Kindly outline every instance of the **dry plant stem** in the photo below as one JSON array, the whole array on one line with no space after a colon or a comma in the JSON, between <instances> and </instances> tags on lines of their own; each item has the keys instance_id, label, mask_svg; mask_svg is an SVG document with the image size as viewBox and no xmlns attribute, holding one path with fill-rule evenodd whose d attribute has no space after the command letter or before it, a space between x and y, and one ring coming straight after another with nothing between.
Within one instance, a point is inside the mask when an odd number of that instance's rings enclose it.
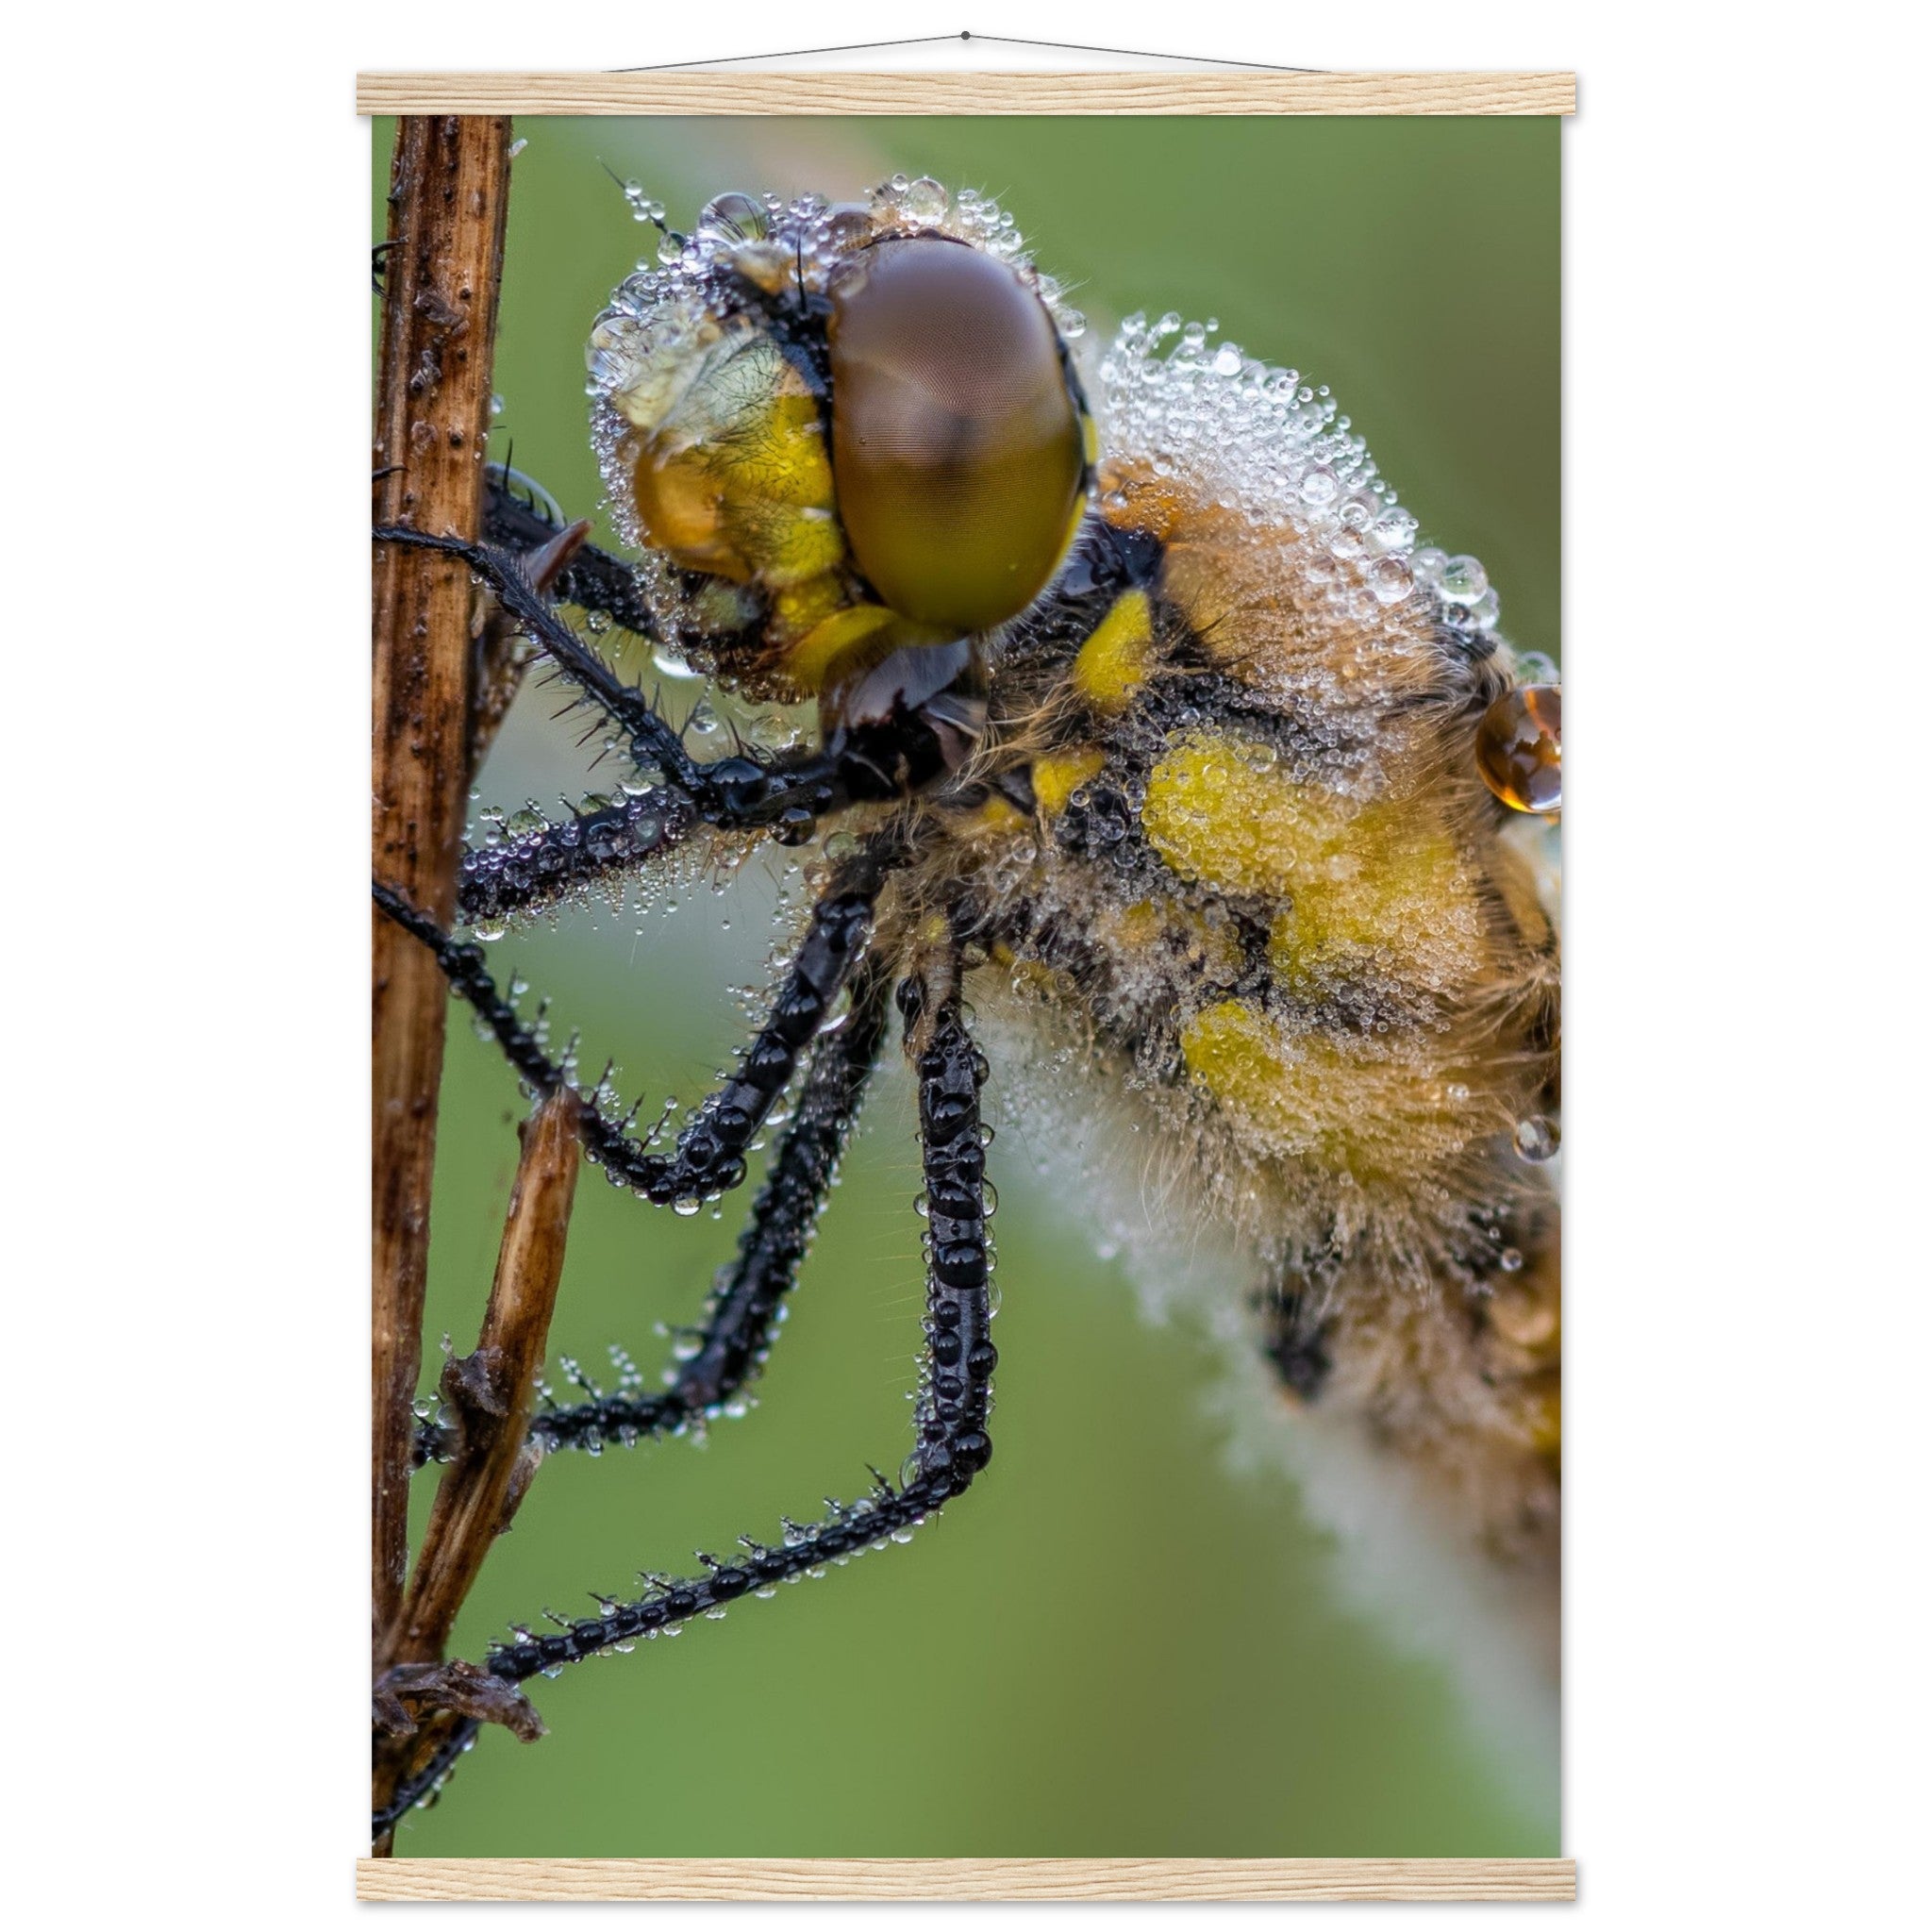
<instances>
[{"instance_id":1,"label":"dry plant stem","mask_svg":"<svg viewBox=\"0 0 1932 1932\"><path fill-rule=\"evenodd\" d=\"M541 1104L523 1129L523 1147L488 1306L475 1354L449 1361L442 1375L442 1393L461 1428L462 1447L442 1474L390 1655L397 1664L441 1658L452 1626L494 1540L519 1503L528 1472L519 1474L564 1256L579 1163L578 1096L560 1088Z\"/></svg>"},{"instance_id":2,"label":"dry plant stem","mask_svg":"<svg viewBox=\"0 0 1932 1932\"><path fill-rule=\"evenodd\" d=\"M580 1158L577 1095L560 1089L541 1104L523 1129L523 1146L490 1297L475 1354L445 1365L441 1391L461 1429L462 1447L443 1473L398 1623L380 1648L390 1666L377 1679L378 1704L386 1692L402 1706L435 1713L413 1728L391 1727L378 1741L374 1797L378 1810L389 1802L403 1776L437 1753L463 1714L506 1724L526 1740L541 1734L541 1723L521 1694L459 1664L481 1682L462 1682L437 1669L455 1620L493 1543L523 1499L536 1453L525 1442L561 1273ZM471 1701L477 1692L494 1690L503 1707L485 1708Z\"/></svg>"},{"instance_id":3,"label":"dry plant stem","mask_svg":"<svg viewBox=\"0 0 1932 1932\"><path fill-rule=\"evenodd\" d=\"M474 540L480 525L485 444L509 168L508 119L446 117L402 119L393 158L374 461L376 520ZM378 1643L396 1624L407 1572L411 1406L418 1383L437 1105L447 999L440 970L424 948L378 915L373 936L373 1628ZM472 590L463 565L431 552L379 546L373 559L373 870L441 922L451 918L467 793Z\"/></svg>"}]
</instances>

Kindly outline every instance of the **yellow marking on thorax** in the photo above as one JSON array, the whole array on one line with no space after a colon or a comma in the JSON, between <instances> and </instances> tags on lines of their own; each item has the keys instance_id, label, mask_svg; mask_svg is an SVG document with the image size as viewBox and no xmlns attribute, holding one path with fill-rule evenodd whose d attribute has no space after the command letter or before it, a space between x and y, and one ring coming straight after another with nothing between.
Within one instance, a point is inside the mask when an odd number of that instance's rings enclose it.
<instances>
[{"instance_id":1,"label":"yellow marking on thorax","mask_svg":"<svg viewBox=\"0 0 1932 1932\"><path fill-rule=\"evenodd\" d=\"M1098 774L1105 764L1105 754L1095 746L1047 754L1036 759L1031 768L1031 782L1040 809L1050 818L1063 813L1073 792Z\"/></svg>"},{"instance_id":2,"label":"yellow marking on thorax","mask_svg":"<svg viewBox=\"0 0 1932 1932\"><path fill-rule=\"evenodd\" d=\"M1079 650L1072 673L1074 688L1087 702L1104 713L1114 714L1124 708L1136 690L1147 679L1157 660L1151 606L1144 591L1132 590L1118 598Z\"/></svg>"},{"instance_id":3,"label":"yellow marking on thorax","mask_svg":"<svg viewBox=\"0 0 1932 1932\"><path fill-rule=\"evenodd\" d=\"M1441 1068L1426 1058L1398 1053L1371 1039L1291 1031L1245 1001L1230 998L1196 1013L1181 1031L1182 1053L1191 1079L1219 1107L1249 1143L1272 1157L1296 1157L1353 1174L1358 1181L1407 1180L1453 1158L1474 1138L1474 1122L1452 1095Z\"/></svg>"},{"instance_id":4,"label":"yellow marking on thorax","mask_svg":"<svg viewBox=\"0 0 1932 1932\"><path fill-rule=\"evenodd\" d=\"M976 808L958 821L958 829L960 835L969 838L1008 835L1024 828L1028 822L1024 814L1009 799L994 791Z\"/></svg>"},{"instance_id":5,"label":"yellow marking on thorax","mask_svg":"<svg viewBox=\"0 0 1932 1932\"><path fill-rule=\"evenodd\" d=\"M1309 990L1365 964L1441 991L1473 979L1481 968L1480 926L1475 900L1453 841L1427 814L1381 805L1367 807L1342 824L1325 848L1311 855L1306 876L1292 890L1292 904L1270 927L1270 957L1277 976L1298 990Z\"/></svg>"},{"instance_id":6,"label":"yellow marking on thorax","mask_svg":"<svg viewBox=\"0 0 1932 1932\"><path fill-rule=\"evenodd\" d=\"M1297 991L1311 991L1336 979L1369 973L1443 991L1472 980L1481 967L1481 930L1474 893L1456 845L1426 798L1358 806L1317 786L1298 784L1279 770L1271 747L1218 731L1199 731L1183 738L1159 760L1150 776L1141 822L1151 844L1178 877L1279 905L1271 925L1271 958L1278 977Z\"/></svg>"},{"instance_id":7,"label":"yellow marking on thorax","mask_svg":"<svg viewBox=\"0 0 1932 1932\"><path fill-rule=\"evenodd\" d=\"M1141 823L1151 844L1178 877L1247 895L1274 898L1285 896L1326 829L1326 812L1318 814L1308 792L1275 774L1273 749L1212 729L1185 735L1159 759L1149 777Z\"/></svg>"}]
</instances>

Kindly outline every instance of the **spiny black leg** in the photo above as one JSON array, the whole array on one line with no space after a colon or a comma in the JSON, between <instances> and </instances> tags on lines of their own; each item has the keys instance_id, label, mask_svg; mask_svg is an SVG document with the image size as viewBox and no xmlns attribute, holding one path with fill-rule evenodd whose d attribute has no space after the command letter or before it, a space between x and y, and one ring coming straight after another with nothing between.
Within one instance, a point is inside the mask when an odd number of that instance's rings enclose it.
<instances>
[{"instance_id":1,"label":"spiny black leg","mask_svg":"<svg viewBox=\"0 0 1932 1932\"><path fill-rule=\"evenodd\" d=\"M491 589L504 611L534 639L558 671L628 739L638 765L661 768L665 789L689 805L691 819L728 828L767 829L782 824L807 831L814 819L849 802L840 759L815 751L768 762L741 756L704 763L690 756L677 730L661 716L641 690L628 684L575 633L533 585L521 559L510 552L397 525L378 525L372 531L375 541L439 551L460 558ZM547 857L567 867L579 858L576 822L566 822L511 848L497 848L506 870ZM505 911L572 882L572 878L553 874L546 883L532 874L522 900L506 897L495 903ZM605 863L571 874L580 880L610 868ZM651 841L652 850L668 842L660 821ZM520 890L515 880L506 880L505 892ZM627 864L636 852L615 855Z\"/></svg>"},{"instance_id":2,"label":"spiny black leg","mask_svg":"<svg viewBox=\"0 0 1932 1932\"><path fill-rule=\"evenodd\" d=\"M651 1154L597 1107L582 1110L579 1133L587 1154L617 1185L627 1186L655 1205L701 1200L739 1186L745 1176L744 1151L795 1070L799 1054L823 1024L856 965L870 931L873 907L894 852L889 843L874 840L836 868L813 908L809 924L764 1024L744 1052L736 1073L707 1099L680 1133L672 1158ZM480 945L458 941L378 880L373 897L385 913L432 949L454 991L470 1004L533 1093L544 1097L568 1082L568 1075L491 978Z\"/></svg>"},{"instance_id":3,"label":"spiny black leg","mask_svg":"<svg viewBox=\"0 0 1932 1932\"><path fill-rule=\"evenodd\" d=\"M525 558L508 551L387 525L374 530L375 540L437 550L459 558L489 586L510 619L528 632L557 668L626 736L638 765L660 767L664 781L609 808L575 815L465 856L459 889L462 915L468 921L491 925L575 888L589 886L681 841L695 824L774 832L791 843L808 837L819 818L851 802L846 761L818 750L765 760L741 755L704 763L690 757L679 735L639 688L628 685L559 618L530 580ZM578 547L558 579L559 594L593 593L573 575L585 550ZM536 511L526 511L533 529L556 534Z\"/></svg>"},{"instance_id":4,"label":"spiny black leg","mask_svg":"<svg viewBox=\"0 0 1932 1932\"><path fill-rule=\"evenodd\" d=\"M659 715L641 690L624 683L611 667L579 639L534 589L517 556L485 545L399 525L378 525L371 533L376 541L438 551L459 558L486 583L507 613L528 631L560 671L631 740L642 761L658 762L679 783L695 783L701 767L690 758L677 732Z\"/></svg>"},{"instance_id":5,"label":"spiny black leg","mask_svg":"<svg viewBox=\"0 0 1932 1932\"><path fill-rule=\"evenodd\" d=\"M658 1633L753 1592L764 1592L914 1527L968 1486L990 1460L991 1379L997 1355L991 1341L990 1271L977 1090L986 1069L964 1028L958 1001L956 960L949 963L941 991L915 977L903 982L898 993L910 1037L923 1041L917 1058L924 1173L928 1202L926 1346L909 1475L897 1488L875 1474L872 1494L851 1505L833 1505L827 1517L811 1526L788 1524L782 1547L741 1539L747 1555L729 1562L708 1557L703 1577L655 1582L648 1594L630 1602L603 1601L603 1613L541 1638L520 1630L513 1642L492 1648L485 1665L491 1674L515 1683ZM467 1719L444 1751L401 1792L373 1826L378 1837L444 1777L476 1727Z\"/></svg>"},{"instance_id":6,"label":"spiny black leg","mask_svg":"<svg viewBox=\"0 0 1932 1932\"><path fill-rule=\"evenodd\" d=\"M393 1793L388 1805L372 1815L371 1843L379 1843L410 1810L436 1791L474 1742L480 1725L474 1718L462 1721L424 1766Z\"/></svg>"},{"instance_id":7,"label":"spiny black leg","mask_svg":"<svg viewBox=\"0 0 1932 1932\"><path fill-rule=\"evenodd\" d=\"M641 861L679 843L698 824L773 831L784 843L798 843L809 836L820 816L847 802L837 759L813 752L765 764L736 757L695 768L703 776L698 791L667 781L594 810L580 812L464 854L458 879L458 911L467 923L495 928L520 913L613 877L628 875Z\"/></svg>"},{"instance_id":8,"label":"spiny black leg","mask_svg":"<svg viewBox=\"0 0 1932 1932\"><path fill-rule=\"evenodd\" d=\"M626 875L641 861L680 842L699 817L687 794L658 785L604 808L578 813L485 846L464 851L458 884L458 913L462 920L486 931L500 928L514 915L612 877Z\"/></svg>"},{"instance_id":9,"label":"spiny black leg","mask_svg":"<svg viewBox=\"0 0 1932 1932\"><path fill-rule=\"evenodd\" d=\"M862 966L854 984L851 1012L843 1026L820 1040L812 1052L798 1104L741 1239L736 1262L721 1274L694 1353L676 1363L667 1386L648 1394L609 1393L534 1416L529 1437L550 1450L625 1445L679 1428L715 1410L733 1396L767 1355L776 1314L795 1280L876 1058L884 1028L886 983L879 974ZM417 1431L417 1465L455 1453L456 1431L431 1423Z\"/></svg>"}]
</instances>

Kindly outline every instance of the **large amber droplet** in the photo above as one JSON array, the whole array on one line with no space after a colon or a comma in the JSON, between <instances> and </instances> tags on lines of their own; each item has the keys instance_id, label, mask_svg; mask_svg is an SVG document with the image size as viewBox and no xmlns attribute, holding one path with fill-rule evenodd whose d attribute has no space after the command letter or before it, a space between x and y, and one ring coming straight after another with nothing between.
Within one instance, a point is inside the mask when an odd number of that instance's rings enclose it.
<instances>
[{"instance_id":1,"label":"large amber droplet","mask_svg":"<svg viewBox=\"0 0 1932 1932\"><path fill-rule=\"evenodd\" d=\"M1476 761L1482 777L1495 795L1513 809L1547 814L1561 809L1560 687L1552 684L1519 688L1495 700L1482 718L1476 734Z\"/></svg>"}]
</instances>

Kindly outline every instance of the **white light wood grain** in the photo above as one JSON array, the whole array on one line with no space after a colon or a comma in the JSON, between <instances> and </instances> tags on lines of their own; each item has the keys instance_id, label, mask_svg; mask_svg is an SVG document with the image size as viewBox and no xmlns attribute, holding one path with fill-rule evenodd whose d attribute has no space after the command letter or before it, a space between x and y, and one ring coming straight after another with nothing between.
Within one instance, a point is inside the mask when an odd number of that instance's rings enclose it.
<instances>
[{"instance_id":1,"label":"white light wood grain","mask_svg":"<svg viewBox=\"0 0 1932 1932\"><path fill-rule=\"evenodd\" d=\"M1138 73L840 74L775 73L364 73L357 77L357 111L361 114L456 114L868 115L878 114L1041 115L1567 115L1575 112L1575 75L1569 73L1372 73L1218 75Z\"/></svg>"},{"instance_id":2,"label":"white light wood grain","mask_svg":"<svg viewBox=\"0 0 1932 1932\"><path fill-rule=\"evenodd\" d=\"M1570 1858L946 1858L914 1859L422 1858L393 1857L358 1862L357 1895L361 1901L697 1901L919 1900L984 1902L1188 1900L1254 1902L1371 1900L1572 1901L1575 1895L1575 1864Z\"/></svg>"}]
</instances>

